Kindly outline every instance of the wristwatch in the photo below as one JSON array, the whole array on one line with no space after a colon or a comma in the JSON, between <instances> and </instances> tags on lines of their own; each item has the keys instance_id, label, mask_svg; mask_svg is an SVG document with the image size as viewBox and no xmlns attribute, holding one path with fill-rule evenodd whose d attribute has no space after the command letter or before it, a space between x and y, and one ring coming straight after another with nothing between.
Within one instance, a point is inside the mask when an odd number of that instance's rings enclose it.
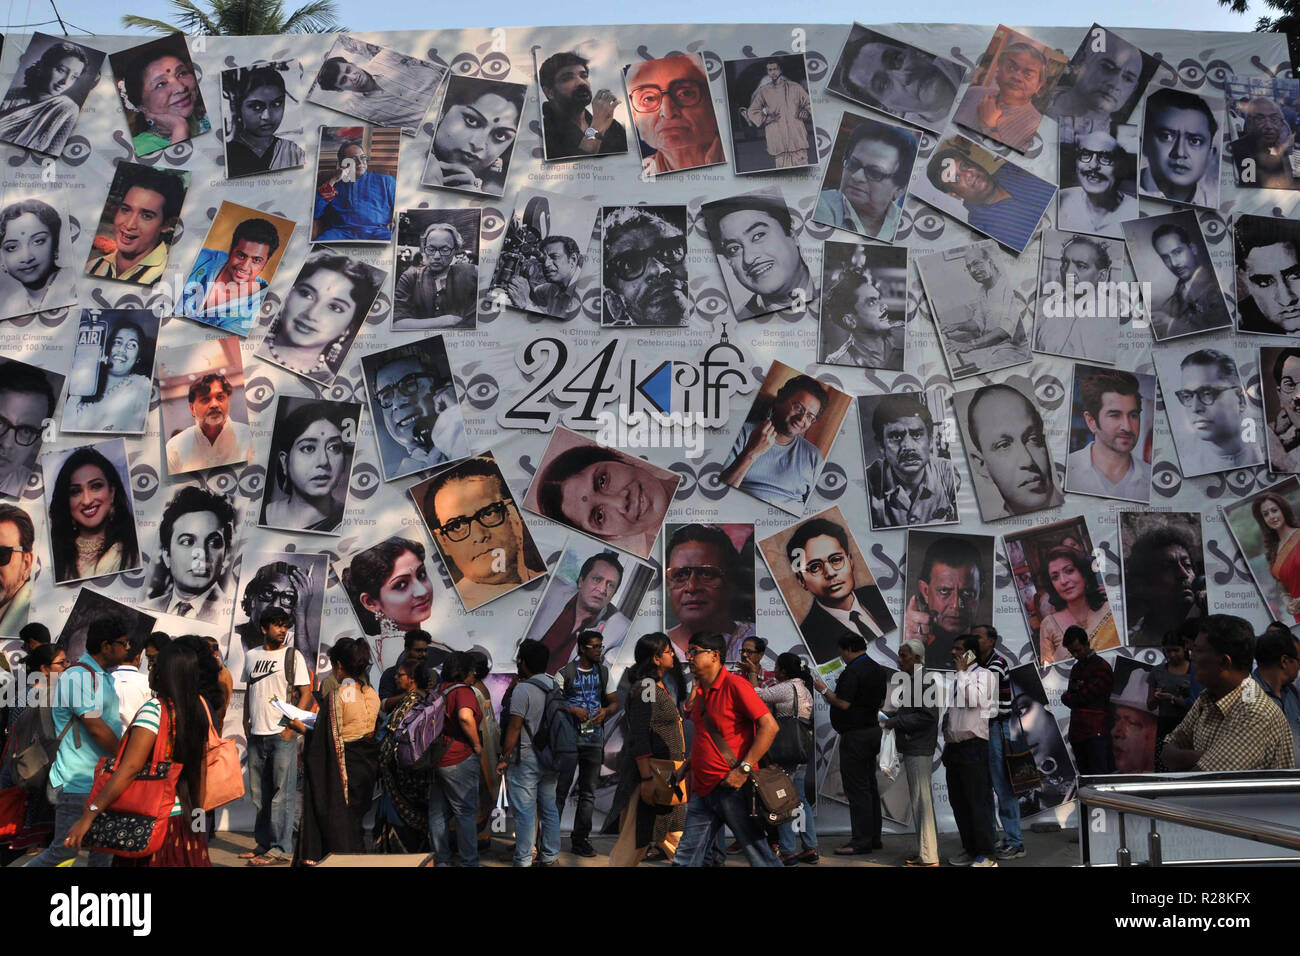
<instances>
[{"instance_id":1,"label":"wristwatch","mask_svg":"<svg viewBox=\"0 0 1300 956\"><path fill-rule=\"evenodd\" d=\"M100 813L102 809L96 804L92 802L87 805L86 809L92 813L96 814Z\"/></svg>"},{"instance_id":2,"label":"wristwatch","mask_svg":"<svg viewBox=\"0 0 1300 956\"><path fill-rule=\"evenodd\" d=\"M588 127L584 132L584 139L592 140L601 138L601 133L593 127Z\"/></svg>"},{"instance_id":3,"label":"wristwatch","mask_svg":"<svg viewBox=\"0 0 1300 956\"><path fill-rule=\"evenodd\" d=\"M739 767L745 775L750 775L753 769L752 765L747 762L742 762Z\"/></svg>"}]
</instances>

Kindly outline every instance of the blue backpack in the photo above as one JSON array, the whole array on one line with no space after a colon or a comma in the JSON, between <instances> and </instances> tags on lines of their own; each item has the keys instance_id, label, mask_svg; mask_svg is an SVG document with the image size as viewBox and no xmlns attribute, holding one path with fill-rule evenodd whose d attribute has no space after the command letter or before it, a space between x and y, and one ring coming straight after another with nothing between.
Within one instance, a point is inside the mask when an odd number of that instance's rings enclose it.
<instances>
[{"instance_id":1,"label":"blue backpack","mask_svg":"<svg viewBox=\"0 0 1300 956\"><path fill-rule=\"evenodd\" d=\"M530 741L540 767L545 770L562 774L576 768L578 753L578 733L576 723L568 712L568 704L564 692L555 684L548 688L533 677L524 681L543 691L546 696L544 710L536 734L529 731ZM526 720L523 728L528 731Z\"/></svg>"}]
</instances>

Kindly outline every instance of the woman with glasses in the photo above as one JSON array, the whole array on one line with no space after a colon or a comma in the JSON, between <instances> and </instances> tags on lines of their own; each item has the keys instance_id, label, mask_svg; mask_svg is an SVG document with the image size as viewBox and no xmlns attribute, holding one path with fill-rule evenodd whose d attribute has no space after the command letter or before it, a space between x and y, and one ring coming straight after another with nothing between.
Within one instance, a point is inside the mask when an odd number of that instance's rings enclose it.
<instances>
[{"instance_id":1,"label":"woman with glasses","mask_svg":"<svg viewBox=\"0 0 1300 956\"><path fill-rule=\"evenodd\" d=\"M1300 538L1300 527L1291 504L1281 495L1271 492L1265 492L1256 497L1250 508L1259 528L1269 569L1280 590L1281 606L1295 621L1300 622Z\"/></svg>"},{"instance_id":2,"label":"woman with glasses","mask_svg":"<svg viewBox=\"0 0 1300 956\"><path fill-rule=\"evenodd\" d=\"M130 499L113 463L95 448L86 446L78 449L68 456L59 470L49 500L51 549L56 583L87 579L138 568L141 563L137 535Z\"/></svg>"},{"instance_id":3,"label":"woman with glasses","mask_svg":"<svg viewBox=\"0 0 1300 956\"><path fill-rule=\"evenodd\" d=\"M442 115L434 135L422 182L427 185L498 196L503 194L508 166L521 118L527 87L523 84L495 81L476 77L452 76L449 80L442 109Z\"/></svg>"},{"instance_id":4,"label":"woman with glasses","mask_svg":"<svg viewBox=\"0 0 1300 956\"><path fill-rule=\"evenodd\" d=\"M618 206L605 210L602 222L603 294L602 326L679 326L684 324L690 305L686 257L687 249L685 207Z\"/></svg>"},{"instance_id":5,"label":"woman with glasses","mask_svg":"<svg viewBox=\"0 0 1300 956\"><path fill-rule=\"evenodd\" d=\"M1062 546L1050 549L1041 563L1041 588L1048 596L1055 612L1044 619L1039 629L1040 662L1043 666L1071 659L1063 644L1064 634L1068 627L1077 625L1087 632L1092 650L1098 651L1120 646L1120 638L1106 594L1092 566L1091 556L1072 548Z\"/></svg>"},{"instance_id":6,"label":"woman with glasses","mask_svg":"<svg viewBox=\"0 0 1300 956\"><path fill-rule=\"evenodd\" d=\"M334 533L342 523L347 493L347 479L354 445L349 439L355 434L357 420L349 405L330 402L309 402L300 405L278 422L274 430L268 470L269 476L259 523L264 527Z\"/></svg>"},{"instance_id":7,"label":"woman with glasses","mask_svg":"<svg viewBox=\"0 0 1300 956\"><path fill-rule=\"evenodd\" d=\"M699 54L679 54L628 66L625 75L641 149L643 167L651 174L715 165L726 161L703 61Z\"/></svg>"},{"instance_id":8,"label":"woman with glasses","mask_svg":"<svg viewBox=\"0 0 1300 956\"><path fill-rule=\"evenodd\" d=\"M452 376L440 338L433 338L413 345L401 346L364 358L363 363L374 418L382 420L383 432L379 436L380 455L386 479L393 479L466 457L470 453Z\"/></svg>"}]
</instances>

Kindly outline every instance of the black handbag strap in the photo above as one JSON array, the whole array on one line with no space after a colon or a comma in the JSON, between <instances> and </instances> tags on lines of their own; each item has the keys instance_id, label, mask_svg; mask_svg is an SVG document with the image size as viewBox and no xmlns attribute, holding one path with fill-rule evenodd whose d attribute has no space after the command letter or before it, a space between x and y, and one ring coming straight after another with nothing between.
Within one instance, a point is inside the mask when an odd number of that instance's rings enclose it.
<instances>
[{"instance_id":1,"label":"black handbag strap","mask_svg":"<svg viewBox=\"0 0 1300 956\"><path fill-rule=\"evenodd\" d=\"M733 769L738 766L739 762L730 747L726 744L707 709L705 700L701 699L701 709L704 716L704 722L706 730L715 746Z\"/></svg>"}]
</instances>

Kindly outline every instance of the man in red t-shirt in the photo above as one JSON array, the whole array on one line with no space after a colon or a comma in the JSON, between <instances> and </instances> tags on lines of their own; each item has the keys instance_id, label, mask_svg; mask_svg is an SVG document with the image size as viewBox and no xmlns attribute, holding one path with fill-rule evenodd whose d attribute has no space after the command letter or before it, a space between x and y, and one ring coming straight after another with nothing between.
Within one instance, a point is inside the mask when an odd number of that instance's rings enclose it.
<instances>
[{"instance_id":1,"label":"man in red t-shirt","mask_svg":"<svg viewBox=\"0 0 1300 956\"><path fill-rule=\"evenodd\" d=\"M698 690L690 714L696 729L688 763L691 785L684 831L673 861L674 866L702 866L724 824L732 831L753 866L782 866L780 861L748 814L748 799L742 790L754 765L766 754L777 734L778 724L747 680L727 671L722 665L727 639L719 633L702 632L691 635L686 656Z\"/></svg>"}]
</instances>

